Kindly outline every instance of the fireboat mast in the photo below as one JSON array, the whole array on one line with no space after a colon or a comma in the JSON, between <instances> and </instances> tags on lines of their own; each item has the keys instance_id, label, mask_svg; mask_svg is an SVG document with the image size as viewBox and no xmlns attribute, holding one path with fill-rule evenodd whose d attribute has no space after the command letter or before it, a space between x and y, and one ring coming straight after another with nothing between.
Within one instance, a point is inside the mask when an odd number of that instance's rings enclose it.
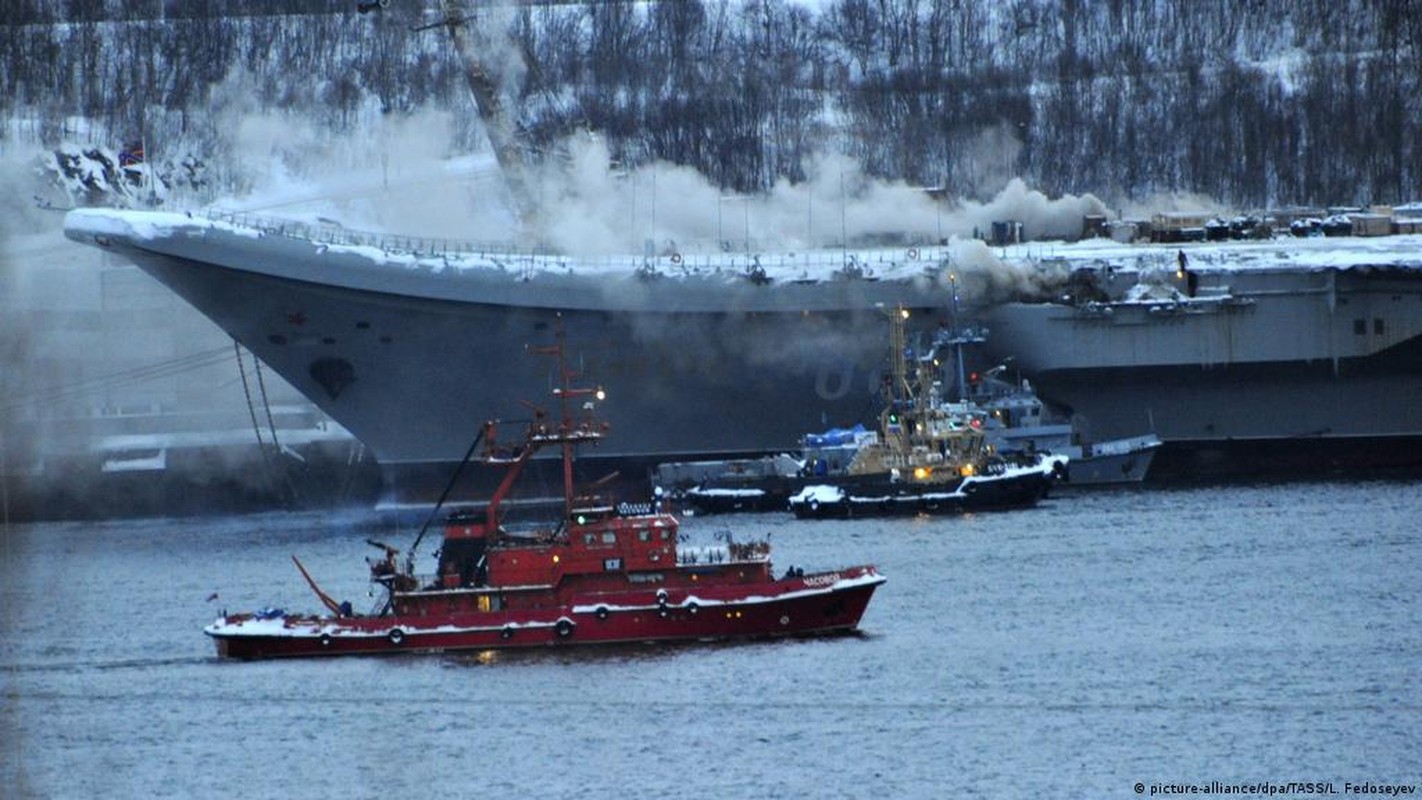
<instances>
[{"instance_id":1,"label":"fireboat mast","mask_svg":"<svg viewBox=\"0 0 1422 800\"><path fill-rule=\"evenodd\" d=\"M528 353L553 356L557 361L559 383L553 390L554 396L558 398L560 408L558 429L555 435L549 437L549 441L558 441L561 446L565 512L572 514L576 488L572 470L574 450L576 444L600 439L604 426L593 417L594 402L605 399L605 391L600 387L573 387L573 380L580 376L567 365L565 334L560 325L556 335L556 343L548 346L528 347ZM580 420L574 420L572 403L578 398L594 398L583 402L582 410L589 412ZM538 437L536 433L530 437L530 444Z\"/></svg>"}]
</instances>

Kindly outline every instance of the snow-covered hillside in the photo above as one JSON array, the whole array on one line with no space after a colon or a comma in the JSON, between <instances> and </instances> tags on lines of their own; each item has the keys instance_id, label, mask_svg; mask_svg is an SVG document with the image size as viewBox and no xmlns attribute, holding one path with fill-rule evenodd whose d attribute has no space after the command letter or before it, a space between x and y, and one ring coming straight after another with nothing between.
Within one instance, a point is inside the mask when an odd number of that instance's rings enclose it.
<instances>
[{"instance_id":1,"label":"snow-covered hillside","mask_svg":"<svg viewBox=\"0 0 1422 800\"><path fill-rule=\"evenodd\" d=\"M1422 181L1422 17L1407 0L1342 4L1328 0L1267 0L1243 5L1225 0L1128 0L1092 3L1033 0L685 0L674 3L604 3L480 12L478 52L512 111L532 161L557 160L569 141L590 131L603 138L613 162L635 166L661 161L694 169L720 190L742 193L805 180L825 155L850 157L872 178L945 188L955 197L983 200L1017 176L1052 195L1094 193L1115 207L1163 193L1198 192L1234 206L1397 202L1412 199ZM429 156L472 153L484 146L463 66L441 29L411 32L431 19L425 4L397 0L378 13L356 14L355 3L259 0L214 4L93 2L20 4L0 28L5 138L52 147L67 139L77 118L92 126L92 144L113 147L142 138L151 152L189 154L220 170L233 134L252 115L281 120L308 149L326 146L303 131L365 136L380 118L449 113L448 137Z\"/></svg>"}]
</instances>

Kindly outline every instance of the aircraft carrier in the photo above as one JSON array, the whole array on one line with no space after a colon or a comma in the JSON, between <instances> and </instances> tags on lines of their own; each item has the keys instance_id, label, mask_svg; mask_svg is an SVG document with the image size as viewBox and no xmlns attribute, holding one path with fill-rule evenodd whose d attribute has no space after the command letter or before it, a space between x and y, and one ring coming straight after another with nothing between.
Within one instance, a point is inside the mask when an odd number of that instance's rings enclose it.
<instances>
[{"instance_id":1,"label":"aircraft carrier","mask_svg":"<svg viewBox=\"0 0 1422 800\"><path fill-rule=\"evenodd\" d=\"M529 401L545 396L551 377L545 360L523 355L529 345L547 344L560 326L587 377L605 386L610 397L599 411L614 429L597 453L579 460L591 469L644 479L650 467L663 460L690 460L792 448L804 432L869 416L882 362L888 310L905 305L923 326L942 319L949 302L943 251L909 249L771 256L669 254L651 258L577 260L561 256L484 251L472 245L390 238L353 238L352 233L271 221L151 212L84 210L68 214L65 235L132 260L211 319L374 451L397 501L428 499L451 473L486 420L527 417Z\"/></svg>"},{"instance_id":2,"label":"aircraft carrier","mask_svg":"<svg viewBox=\"0 0 1422 800\"><path fill-rule=\"evenodd\" d=\"M398 500L425 498L449 476L486 419L526 417L525 401L542 396L551 379L546 364L522 354L562 326L585 374L609 390L601 412L614 426L591 468L643 478L654 463L729 457L791 449L804 433L871 418L882 369L886 310L903 306L921 332L950 324L958 266L949 247L769 256L676 254L601 260L494 251L449 243L370 237L267 220L93 209L69 212L65 235L134 261L214 321L374 451ZM1021 271L1067 277L1049 297L974 308L972 295L960 300L990 325L989 348L994 360L1010 359L1046 399L1067 406L1096 440L1155 431L1167 444L1157 460L1166 475L1201 478L1271 469L1422 467L1422 235L1147 247L1098 241L1003 248L1000 259Z\"/></svg>"}]
</instances>

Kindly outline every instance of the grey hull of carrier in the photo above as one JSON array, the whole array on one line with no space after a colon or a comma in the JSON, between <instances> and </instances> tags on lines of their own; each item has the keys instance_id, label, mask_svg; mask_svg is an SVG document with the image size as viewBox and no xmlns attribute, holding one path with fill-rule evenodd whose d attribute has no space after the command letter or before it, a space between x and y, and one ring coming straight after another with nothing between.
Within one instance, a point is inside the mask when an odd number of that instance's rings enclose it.
<instances>
[{"instance_id":1,"label":"grey hull of carrier","mask_svg":"<svg viewBox=\"0 0 1422 800\"><path fill-rule=\"evenodd\" d=\"M1011 356L1040 395L1067 409L1084 436L1100 441L1152 431L1165 442L1152 467L1153 480L1294 474L1323 475L1356 470L1416 469L1422 466L1422 265L1414 258L1334 267L1269 266L1247 270L1184 268L1151 277L1136 271L1101 267L1079 273L1074 295L1050 303L1008 303L984 312L993 333L987 348L998 357Z\"/></svg>"},{"instance_id":2,"label":"grey hull of carrier","mask_svg":"<svg viewBox=\"0 0 1422 800\"><path fill-rule=\"evenodd\" d=\"M543 257L473 256L468 268L446 266L442 257L407 256L358 246L332 247L309 237L171 215L95 211L70 214L66 235L131 260L210 318L374 451L400 502L432 500L487 419L526 414L526 400L544 395L552 377L546 362L518 355L526 342L561 324L581 372L607 388L609 398L600 411L618 435L579 461L585 469L641 476L657 462L721 457L792 449L802 432L866 415L882 369L883 308L903 305L920 311L926 325L944 316L946 289L927 253L908 268L909 277L878 279L869 257L856 272L821 271L822 279L793 279L814 265L780 267L781 279L759 279L729 256L688 274L647 273L636 258L620 269Z\"/></svg>"}]
</instances>

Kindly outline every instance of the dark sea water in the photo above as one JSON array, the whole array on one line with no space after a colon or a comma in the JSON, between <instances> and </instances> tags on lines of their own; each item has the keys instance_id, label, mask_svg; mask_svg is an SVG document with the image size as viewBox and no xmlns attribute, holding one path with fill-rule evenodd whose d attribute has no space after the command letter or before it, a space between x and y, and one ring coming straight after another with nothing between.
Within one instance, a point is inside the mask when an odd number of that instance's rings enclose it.
<instances>
[{"instance_id":1,"label":"dark sea water","mask_svg":"<svg viewBox=\"0 0 1422 800\"><path fill-rule=\"evenodd\" d=\"M403 797L677 798L1136 797L1135 783L1249 783L1422 784L1422 483L1366 482L1084 493L1056 498L1027 511L887 521L799 522L786 515L692 518L684 529L696 541L730 527L740 536L771 532L778 567L820 568L874 561L889 578L869 607L860 636L745 644L247 663L218 661L201 629L221 609L318 607L289 559L295 553L332 594L366 608L366 536L405 546L414 535L372 515L275 513L240 517L10 526L0 550L0 797Z\"/></svg>"}]
</instances>

